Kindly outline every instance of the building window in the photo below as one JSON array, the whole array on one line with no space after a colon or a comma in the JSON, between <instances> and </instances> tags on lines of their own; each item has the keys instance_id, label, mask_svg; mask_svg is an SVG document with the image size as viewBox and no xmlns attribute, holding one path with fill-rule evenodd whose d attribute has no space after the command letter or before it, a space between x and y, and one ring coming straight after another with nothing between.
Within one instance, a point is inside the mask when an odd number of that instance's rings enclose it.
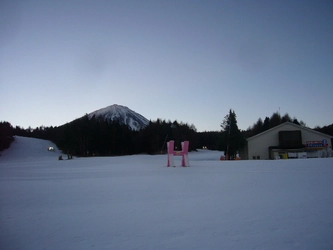
<instances>
[{"instance_id":1,"label":"building window","mask_svg":"<svg viewBox=\"0 0 333 250\"><path fill-rule=\"evenodd\" d=\"M257 156L257 159L260 159L260 156Z\"/></svg>"}]
</instances>

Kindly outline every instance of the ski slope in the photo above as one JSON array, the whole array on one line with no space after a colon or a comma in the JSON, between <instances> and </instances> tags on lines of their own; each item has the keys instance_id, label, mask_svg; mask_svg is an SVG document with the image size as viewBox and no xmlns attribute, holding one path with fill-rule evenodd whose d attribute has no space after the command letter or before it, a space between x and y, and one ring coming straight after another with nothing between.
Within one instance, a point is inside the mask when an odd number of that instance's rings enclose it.
<instances>
[{"instance_id":1,"label":"ski slope","mask_svg":"<svg viewBox=\"0 0 333 250\"><path fill-rule=\"evenodd\" d=\"M56 147L50 142L31 138L17 137L8 151L0 152L0 249L180 249L333 249L333 158L319 159L304 159L269 161L219 161L222 152L201 150L189 154L191 167L187 168L180 167L181 158L176 157L175 161L179 167L166 167L167 155L140 155L117 157L75 158L71 160L58 161L58 156L62 153L57 149L53 152L46 151L49 146Z\"/></svg>"}]
</instances>

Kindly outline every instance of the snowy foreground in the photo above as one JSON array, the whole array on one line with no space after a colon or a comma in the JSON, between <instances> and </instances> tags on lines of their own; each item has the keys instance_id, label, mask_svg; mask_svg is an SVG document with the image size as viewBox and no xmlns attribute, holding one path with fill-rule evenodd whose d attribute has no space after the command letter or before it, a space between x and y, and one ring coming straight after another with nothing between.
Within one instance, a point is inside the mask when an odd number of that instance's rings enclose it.
<instances>
[{"instance_id":1,"label":"snowy foreground","mask_svg":"<svg viewBox=\"0 0 333 250\"><path fill-rule=\"evenodd\" d=\"M54 145L47 141L18 137L9 150L3 152L0 161L0 249L179 249L333 249L333 158L268 161L219 161L222 152L212 151L190 152L190 167L186 168L180 167L180 157L175 158L178 167L166 168L167 160L166 155L151 156L143 155L120 157L75 158L71 160L58 161L59 151L48 152L47 148Z\"/></svg>"}]
</instances>

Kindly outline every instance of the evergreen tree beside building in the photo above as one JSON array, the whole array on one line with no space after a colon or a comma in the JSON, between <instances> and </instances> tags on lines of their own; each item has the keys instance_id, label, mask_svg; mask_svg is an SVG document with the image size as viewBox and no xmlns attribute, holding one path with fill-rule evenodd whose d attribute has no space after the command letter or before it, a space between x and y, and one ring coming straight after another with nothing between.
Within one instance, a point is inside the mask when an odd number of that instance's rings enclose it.
<instances>
[{"instance_id":1,"label":"evergreen tree beside building","mask_svg":"<svg viewBox=\"0 0 333 250\"><path fill-rule=\"evenodd\" d=\"M228 115L226 115L221 125L222 131L222 149L224 150L226 157L226 159L235 159L238 152L244 145L244 139L242 134L238 127L237 122L237 117L234 111L230 109Z\"/></svg>"}]
</instances>

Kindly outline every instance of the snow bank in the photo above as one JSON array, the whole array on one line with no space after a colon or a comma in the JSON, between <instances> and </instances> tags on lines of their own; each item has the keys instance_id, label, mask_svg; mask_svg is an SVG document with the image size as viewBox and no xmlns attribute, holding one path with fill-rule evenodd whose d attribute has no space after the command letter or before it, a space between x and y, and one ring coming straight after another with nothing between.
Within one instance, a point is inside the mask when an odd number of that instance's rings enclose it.
<instances>
[{"instance_id":1,"label":"snow bank","mask_svg":"<svg viewBox=\"0 0 333 250\"><path fill-rule=\"evenodd\" d=\"M333 158L268 161L219 161L222 152L202 150L190 153L190 168L166 167L167 159L166 155L151 156L143 155L120 157L77 158L72 160L58 161L58 154L46 151L49 146L55 146L48 142L18 137L16 143L0 157L0 249L183 249L333 249ZM181 157L176 157L176 162L180 166Z\"/></svg>"}]
</instances>

